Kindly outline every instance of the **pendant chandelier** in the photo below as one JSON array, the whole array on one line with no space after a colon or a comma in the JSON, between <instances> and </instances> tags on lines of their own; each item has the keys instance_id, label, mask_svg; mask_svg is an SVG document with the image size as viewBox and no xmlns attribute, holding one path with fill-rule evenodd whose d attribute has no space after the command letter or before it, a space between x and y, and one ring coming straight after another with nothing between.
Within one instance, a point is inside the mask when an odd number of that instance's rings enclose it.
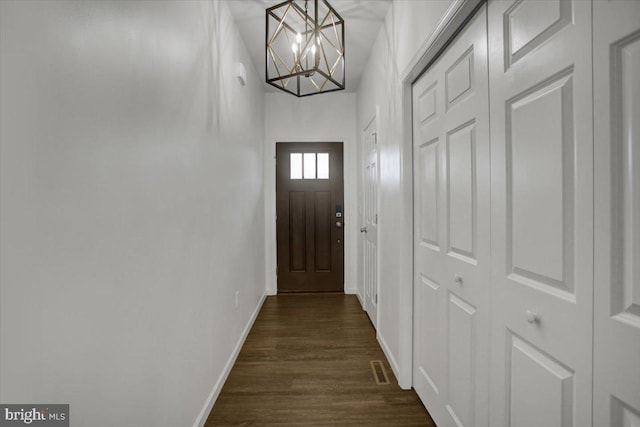
<instances>
[{"instance_id":1,"label":"pendant chandelier","mask_svg":"<svg viewBox=\"0 0 640 427\"><path fill-rule=\"evenodd\" d=\"M266 10L266 83L299 97L345 89L345 65L344 20L326 0L288 0Z\"/></svg>"}]
</instances>

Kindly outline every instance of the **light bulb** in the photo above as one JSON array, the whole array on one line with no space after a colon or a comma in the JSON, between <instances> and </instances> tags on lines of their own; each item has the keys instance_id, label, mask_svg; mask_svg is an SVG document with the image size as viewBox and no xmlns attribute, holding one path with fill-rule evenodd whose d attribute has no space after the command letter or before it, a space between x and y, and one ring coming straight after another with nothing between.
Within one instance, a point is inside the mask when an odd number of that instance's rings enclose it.
<instances>
[{"instance_id":1,"label":"light bulb","mask_svg":"<svg viewBox=\"0 0 640 427\"><path fill-rule=\"evenodd\" d=\"M297 43L301 43L302 39L302 37L300 33L297 33L296 38Z\"/></svg>"},{"instance_id":2,"label":"light bulb","mask_svg":"<svg viewBox=\"0 0 640 427\"><path fill-rule=\"evenodd\" d=\"M312 55L315 55L316 51L316 45L314 45L316 44L312 45L311 50Z\"/></svg>"},{"instance_id":3,"label":"light bulb","mask_svg":"<svg viewBox=\"0 0 640 427\"><path fill-rule=\"evenodd\" d=\"M293 43L291 47L293 52L293 53L297 53L298 49L298 45L295 43Z\"/></svg>"}]
</instances>

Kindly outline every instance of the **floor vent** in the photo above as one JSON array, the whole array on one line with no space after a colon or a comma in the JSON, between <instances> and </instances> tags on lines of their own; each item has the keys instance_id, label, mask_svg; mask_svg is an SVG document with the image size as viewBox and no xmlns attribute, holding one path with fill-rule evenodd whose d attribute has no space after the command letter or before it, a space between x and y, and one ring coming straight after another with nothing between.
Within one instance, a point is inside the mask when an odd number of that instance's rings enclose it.
<instances>
[{"instance_id":1,"label":"floor vent","mask_svg":"<svg viewBox=\"0 0 640 427\"><path fill-rule=\"evenodd\" d=\"M383 385L390 384L388 376L383 364L380 360L374 360L369 362L370 363L374 378L377 385Z\"/></svg>"}]
</instances>

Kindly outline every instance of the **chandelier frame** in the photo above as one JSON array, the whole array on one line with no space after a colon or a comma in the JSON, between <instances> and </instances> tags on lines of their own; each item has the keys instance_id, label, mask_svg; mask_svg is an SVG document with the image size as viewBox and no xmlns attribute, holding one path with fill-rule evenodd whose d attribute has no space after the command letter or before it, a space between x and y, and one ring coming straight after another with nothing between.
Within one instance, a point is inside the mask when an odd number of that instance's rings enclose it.
<instances>
[{"instance_id":1,"label":"chandelier frame","mask_svg":"<svg viewBox=\"0 0 640 427\"><path fill-rule=\"evenodd\" d=\"M327 0L288 0L266 9L265 17L265 80L268 84L298 97L302 97L337 91L344 90L346 73L345 62L345 29L344 20ZM313 7L309 11L309 3Z\"/></svg>"}]
</instances>

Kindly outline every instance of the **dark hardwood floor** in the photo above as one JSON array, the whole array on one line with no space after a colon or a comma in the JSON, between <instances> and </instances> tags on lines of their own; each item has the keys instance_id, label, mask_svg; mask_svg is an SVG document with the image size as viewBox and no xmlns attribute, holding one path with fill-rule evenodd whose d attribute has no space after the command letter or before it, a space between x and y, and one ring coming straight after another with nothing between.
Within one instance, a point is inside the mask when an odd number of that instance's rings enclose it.
<instances>
[{"instance_id":1,"label":"dark hardwood floor","mask_svg":"<svg viewBox=\"0 0 640 427\"><path fill-rule=\"evenodd\" d=\"M375 331L354 295L330 294L298 295L271 296L267 298L215 405L205 426L269 425L310 426L435 426L415 392L400 389L385 357L375 337ZM377 386L370 364L372 360L383 360L391 384Z\"/></svg>"}]
</instances>

